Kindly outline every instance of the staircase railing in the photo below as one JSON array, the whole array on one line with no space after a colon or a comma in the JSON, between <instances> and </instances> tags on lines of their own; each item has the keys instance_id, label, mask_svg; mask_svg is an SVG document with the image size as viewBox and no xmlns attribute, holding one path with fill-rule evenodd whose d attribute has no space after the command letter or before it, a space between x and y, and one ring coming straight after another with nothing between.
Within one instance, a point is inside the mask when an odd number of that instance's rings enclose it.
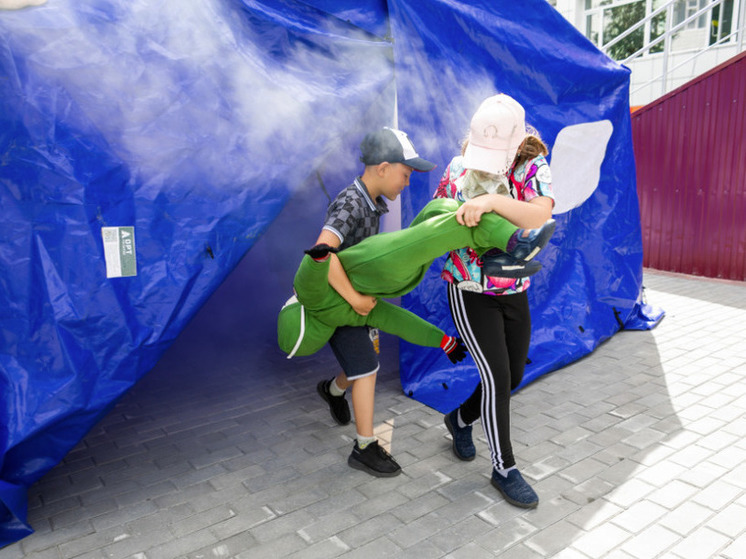
<instances>
[{"instance_id":1,"label":"staircase railing","mask_svg":"<svg viewBox=\"0 0 746 559\"><path fill-rule=\"evenodd\" d=\"M651 49L663 43L661 76L657 76L645 83L637 85L630 93L634 93L660 80L661 84L661 94L667 93L670 74L675 70L691 62L712 49L729 42L734 38L740 53L743 49L744 41L744 21L746 17L745 0L735 0L733 7L733 15L730 33L699 49L690 57L678 63L674 67L669 67L672 53L672 38L689 24L720 6L719 23L723 20L724 13L723 6L727 0L713 0L677 24L673 24L674 9L679 0L669 0L669 1L623 32L608 42L600 46L601 50L608 54L613 46L639 30L643 29L643 46L639 49L619 62L624 65L649 53ZM663 33L656 37L651 37L653 21L665 13L665 25ZM718 24L718 35L723 25Z\"/></svg>"}]
</instances>

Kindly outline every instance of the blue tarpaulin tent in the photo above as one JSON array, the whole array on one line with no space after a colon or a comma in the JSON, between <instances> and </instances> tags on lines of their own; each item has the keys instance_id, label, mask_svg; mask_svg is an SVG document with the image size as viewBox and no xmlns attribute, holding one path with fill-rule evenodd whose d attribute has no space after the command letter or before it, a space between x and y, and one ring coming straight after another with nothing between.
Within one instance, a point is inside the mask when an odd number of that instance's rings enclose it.
<instances>
[{"instance_id":1,"label":"blue tarpaulin tent","mask_svg":"<svg viewBox=\"0 0 746 559\"><path fill-rule=\"evenodd\" d=\"M545 268L532 289L536 335L527 382L582 356L622 327L647 327L653 320L640 300L642 255L627 102L628 72L599 53L545 2L316 0L161 2L98 0L25 1L0 0L0 475L0 547L32 532L26 521L26 489L54 466L140 377L150 370L181 330L283 211L298 210L272 242L274 266L256 270L263 280L260 296L249 292L242 304L255 306L254 328L273 338L277 310L289 293L297 257L321 222L326 203L358 173L357 146L365 130L395 124L409 132L421 152L443 169L457 149L471 114L484 97L502 91L519 99L551 147L558 200L558 231L542 258ZM440 410L450 406L474 385L474 367L448 368L429 351L407 346L402 351L402 383L406 392ZM404 300L406 306L452 332L436 265L423 288ZM439 177L437 171L416 177L400 208L405 224L431 195ZM593 154L585 167L577 162L588 153ZM581 143L591 136L595 150ZM455 388L444 395L443 382Z\"/></svg>"},{"instance_id":2,"label":"blue tarpaulin tent","mask_svg":"<svg viewBox=\"0 0 746 559\"><path fill-rule=\"evenodd\" d=\"M553 214L559 225L549 247L538 256L544 267L529 290L533 321L532 344L523 385L581 357L622 328L641 329L654 324L662 312L641 302L642 248L628 101L629 70L609 59L542 2L435 3L424 10L415 2L391 2L390 7L396 65L400 124L418 138L430 136L439 139L426 153L445 165L457 152L478 103L496 90L518 99L526 109L527 118L550 147L550 159L557 202ZM470 359L454 367L440 359L438 353L402 342L402 379L405 392L445 413L470 394L478 381L476 367ZM440 272L442 266L434 265L421 285L403 300L403 306L448 331L453 329ZM434 193L432 181L418 184L404 193L403 222L407 224Z\"/></svg>"}]
</instances>

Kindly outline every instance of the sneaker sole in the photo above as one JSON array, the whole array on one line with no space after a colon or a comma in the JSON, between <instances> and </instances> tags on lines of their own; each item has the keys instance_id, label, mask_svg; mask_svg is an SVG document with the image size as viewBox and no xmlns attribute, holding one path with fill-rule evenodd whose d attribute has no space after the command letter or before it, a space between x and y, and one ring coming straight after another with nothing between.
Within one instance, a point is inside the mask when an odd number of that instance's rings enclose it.
<instances>
[{"instance_id":1,"label":"sneaker sole","mask_svg":"<svg viewBox=\"0 0 746 559\"><path fill-rule=\"evenodd\" d=\"M326 393L323 389L320 383L317 387L317 391L321 398L326 402L329 407L330 414L334 421L339 425L345 425L350 424L351 418L344 422L338 419L332 410L331 405L329 401Z\"/></svg>"},{"instance_id":2,"label":"sneaker sole","mask_svg":"<svg viewBox=\"0 0 746 559\"><path fill-rule=\"evenodd\" d=\"M496 483L492 478L491 481L491 485L497 489L507 502L513 505L521 508L530 509L536 508L538 505L538 500L534 502L530 503L523 503L514 499L513 499L506 494L500 485Z\"/></svg>"},{"instance_id":3,"label":"sneaker sole","mask_svg":"<svg viewBox=\"0 0 746 559\"><path fill-rule=\"evenodd\" d=\"M455 440L454 430L448 415L444 415L444 422L448 430L452 437L452 450L456 457L463 461L472 461L476 458L476 453L469 457L459 454L456 447Z\"/></svg>"},{"instance_id":4,"label":"sneaker sole","mask_svg":"<svg viewBox=\"0 0 746 559\"><path fill-rule=\"evenodd\" d=\"M541 227L541 231L537 239L533 250L523 260L527 262L531 260L547 245L555 230L556 226L556 220L551 219Z\"/></svg>"},{"instance_id":5,"label":"sneaker sole","mask_svg":"<svg viewBox=\"0 0 746 559\"><path fill-rule=\"evenodd\" d=\"M378 477L394 477L399 475L403 472L401 468L393 472L383 472L375 470L364 464L356 460L349 456L348 461L348 465L353 468L358 470L363 471L373 476Z\"/></svg>"}]
</instances>

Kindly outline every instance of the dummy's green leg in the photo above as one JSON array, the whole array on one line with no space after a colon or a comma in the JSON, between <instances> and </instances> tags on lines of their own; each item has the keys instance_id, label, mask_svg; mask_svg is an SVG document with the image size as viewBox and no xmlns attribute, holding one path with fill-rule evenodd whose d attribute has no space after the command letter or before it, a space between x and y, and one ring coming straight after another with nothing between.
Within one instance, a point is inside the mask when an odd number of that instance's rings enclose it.
<instances>
[{"instance_id":1,"label":"dummy's green leg","mask_svg":"<svg viewBox=\"0 0 746 559\"><path fill-rule=\"evenodd\" d=\"M301 322L300 314L305 311L305 332L302 338L302 344L295 350L295 356L308 355L316 352L325 344L333 333L335 326L361 326L366 324L378 328L415 344L438 348L444 335L443 331L410 312L381 299L367 316L358 315L328 284L329 261L316 262L306 255L302 261L296 274L294 285L300 304L296 303L283 309L278 320L278 341L284 352L289 353L295 346L299 336L298 326Z\"/></svg>"},{"instance_id":2,"label":"dummy's green leg","mask_svg":"<svg viewBox=\"0 0 746 559\"><path fill-rule=\"evenodd\" d=\"M332 289L328 282L328 275L331 257L322 262L316 262L310 256L305 255L302 260L296 273L293 285L298 298L304 306L310 309L320 309L325 308L328 304L327 300Z\"/></svg>"},{"instance_id":3,"label":"dummy's green leg","mask_svg":"<svg viewBox=\"0 0 746 559\"><path fill-rule=\"evenodd\" d=\"M447 248L447 251L468 246L472 247L480 254L492 248L498 248L504 250L510 238L519 228L511 222L495 213L486 213L481 216L480 222L476 227L468 228L472 241L467 245ZM453 213L454 217L456 212L463 203L452 199L443 199L431 200L413 220L409 227L410 228L432 218Z\"/></svg>"},{"instance_id":4,"label":"dummy's green leg","mask_svg":"<svg viewBox=\"0 0 746 559\"><path fill-rule=\"evenodd\" d=\"M455 213L462 203L456 200L447 198L440 198L429 201L425 206L415 217L410 224L409 227L410 228L430 218L441 215L451 213L451 212Z\"/></svg>"},{"instance_id":5,"label":"dummy's green leg","mask_svg":"<svg viewBox=\"0 0 746 559\"><path fill-rule=\"evenodd\" d=\"M411 291L421 280L424 274L435 259L451 250L469 246L481 253L493 247L505 249L508 241L517 229L513 224L495 214L484 214L479 225L471 228L458 223L454 215L459 203L446 198L430 201L408 229L372 236L338 254L344 268L353 285L359 292L382 297L396 297Z\"/></svg>"},{"instance_id":6,"label":"dummy's green leg","mask_svg":"<svg viewBox=\"0 0 746 559\"><path fill-rule=\"evenodd\" d=\"M497 248L502 250L506 250L508 242L512 236L519 228L505 218L493 213L486 213L481 216L479 224L473 228L474 243L469 246L475 250L480 255L493 248Z\"/></svg>"},{"instance_id":7,"label":"dummy's green leg","mask_svg":"<svg viewBox=\"0 0 746 559\"><path fill-rule=\"evenodd\" d=\"M445 332L407 310L385 301L380 300L368 316L367 324L383 331L397 336L411 343L429 347L439 347Z\"/></svg>"}]
</instances>

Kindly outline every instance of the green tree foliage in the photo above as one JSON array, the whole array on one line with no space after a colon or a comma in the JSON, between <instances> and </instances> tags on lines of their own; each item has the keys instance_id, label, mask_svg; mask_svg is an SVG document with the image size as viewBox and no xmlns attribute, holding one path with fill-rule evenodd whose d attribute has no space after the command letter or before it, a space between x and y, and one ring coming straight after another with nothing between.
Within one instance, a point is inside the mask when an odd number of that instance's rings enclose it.
<instances>
[{"instance_id":1,"label":"green tree foliage","mask_svg":"<svg viewBox=\"0 0 746 559\"><path fill-rule=\"evenodd\" d=\"M614 7L604 10L604 42L608 43L631 27L645 18L645 0ZM633 54L642 48L644 44L644 25L640 27L611 47L607 53L615 60L622 60ZM663 33L665 25L665 12L655 17L651 22L651 41ZM659 43L648 52L659 52L663 50L663 44Z\"/></svg>"}]
</instances>

